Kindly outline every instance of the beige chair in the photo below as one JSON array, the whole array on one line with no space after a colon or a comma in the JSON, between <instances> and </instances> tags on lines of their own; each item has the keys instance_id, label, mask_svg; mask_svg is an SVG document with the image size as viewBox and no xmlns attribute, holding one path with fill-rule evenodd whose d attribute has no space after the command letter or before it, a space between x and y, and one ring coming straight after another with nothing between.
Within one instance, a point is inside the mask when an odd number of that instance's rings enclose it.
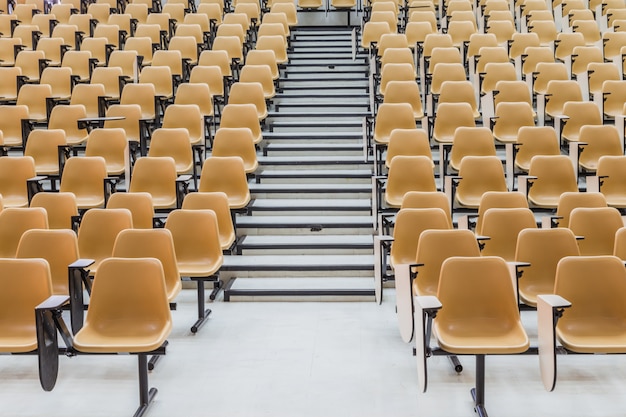
<instances>
[{"instance_id":1,"label":"beige chair","mask_svg":"<svg viewBox=\"0 0 626 417\"><path fill-rule=\"evenodd\" d=\"M626 336L622 320L626 315L621 298L626 292L626 273L622 262L619 258L611 256L564 257L557 266L554 295L538 295L538 316L539 356L542 381L546 390L552 391L556 385L557 371L556 351L558 342L560 348L569 353L602 353L609 354L626 352Z\"/></svg>"},{"instance_id":2,"label":"beige chair","mask_svg":"<svg viewBox=\"0 0 626 417\"><path fill-rule=\"evenodd\" d=\"M246 207L250 201L250 193L245 172L245 167L243 161L240 157L233 156L231 157L212 157L207 159L204 163L201 174L200 183L198 191L203 192L224 192L228 197L230 209L242 209Z\"/></svg>"},{"instance_id":3,"label":"beige chair","mask_svg":"<svg viewBox=\"0 0 626 417\"><path fill-rule=\"evenodd\" d=\"M575 235L584 237L579 242L580 253L584 256L612 255L614 251L615 232L625 225L617 208L609 207L596 207L592 208L580 207L572 210L570 214L569 227Z\"/></svg>"},{"instance_id":4,"label":"beige chair","mask_svg":"<svg viewBox=\"0 0 626 417\"><path fill-rule=\"evenodd\" d=\"M532 211L527 208L491 208L486 210L482 217L482 226L480 230L481 235L489 237L489 239L484 241L484 246L482 250L482 256L498 256L502 258L506 261L511 262L515 260L516 244L520 231L537 227L535 217Z\"/></svg>"},{"instance_id":5,"label":"beige chair","mask_svg":"<svg viewBox=\"0 0 626 417\"><path fill-rule=\"evenodd\" d=\"M153 228L155 214L151 195L148 193L137 192L135 193L115 193L109 198L106 209L127 209L131 212L132 218L132 227L138 229L149 229ZM79 244L80 242L80 235L79 237Z\"/></svg>"},{"instance_id":6,"label":"beige chair","mask_svg":"<svg viewBox=\"0 0 626 417\"><path fill-rule=\"evenodd\" d=\"M416 356L418 368L418 384L421 391L425 391L427 384L427 374L426 369L427 351L436 354L469 354L476 355L476 387L471 390L475 407L480 415L486 415L484 391L484 363L485 355L494 354L517 354L525 352L529 347L529 340L521 321L514 289L507 264L499 257L452 257L443 262L437 296L421 296L416 298ZM439 349L430 349L430 331L431 327L439 345Z\"/></svg>"},{"instance_id":7,"label":"beige chair","mask_svg":"<svg viewBox=\"0 0 626 417\"><path fill-rule=\"evenodd\" d=\"M222 192L197 192L186 195L181 209L188 210L210 210L214 211L217 217L219 235L221 248L225 251L231 251L236 243L237 237L235 227L228 202L228 196Z\"/></svg>"},{"instance_id":8,"label":"beige chair","mask_svg":"<svg viewBox=\"0 0 626 417\"><path fill-rule=\"evenodd\" d=\"M223 257L219 237L218 223L216 213L210 210L175 210L169 214L164 228L170 231L173 239L179 273L183 277L188 277L197 282L197 297L198 319L191 328L191 333L196 333L205 322L211 312L210 308L205 310L204 285L206 281L213 281L215 289L219 289L219 270L223 262Z\"/></svg>"},{"instance_id":9,"label":"beige chair","mask_svg":"<svg viewBox=\"0 0 626 417\"><path fill-rule=\"evenodd\" d=\"M451 193L451 204L466 208L477 209L484 193L488 191L507 191L507 187L502 163L498 157L492 156L466 156L461 162L458 177L447 177L451 183L446 185L446 192Z\"/></svg>"},{"instance_id":10,"label":"beige chair","mask_svg":"<svg viewBox=\"0 0 626 417\"><path fill-rule=\"evenodd\" d=\"M532 206L546 208L556 208L561 194L565 192L578 192L578 186L573 166L570 158L564 155L536 155L531 160L528 174L529 178L520 177L519 190L525 193L529 184L533 184L527 192L529 202Z\"/></svg>"},{"instance_id":11,"label":"beige chair","mask_svg":"<svg viewBox=\"0 0 626 417\"><path fill-rule=\"evenodd\" d=\"M30 203L30 207L40 207L45 209L47 214L49 227L51 229L66 229L75 230L79 217L78 209L75 196L71 193L51 192L40 192L34 195Z\"/></svg>"},{"instance_id":12,"label":"beige chair","mask_svg":"<svg viewBox=\"0 0 626 417\"><path fill-rule=\"evenodd\" d=\"M0 213L0 258L14 258L16 255L18 244L22 236L27 230L34 229L48 229L48 220L46 210L40 207L34 208L4 208Z\"/></svg>"},{"instance_id":13,"label":"beige chair","mask_svg":"<svg viewBox=\"0 0 626 417\"><path fill-rule=\"evenodd\" d=\"M29 200L27 181L36 176L36 169L34 160L31 156L17 157L13 157L5 156L0 158L0 194L2 197L4 207L24 207L28 206Z\"/></svg>"}]
</instances>

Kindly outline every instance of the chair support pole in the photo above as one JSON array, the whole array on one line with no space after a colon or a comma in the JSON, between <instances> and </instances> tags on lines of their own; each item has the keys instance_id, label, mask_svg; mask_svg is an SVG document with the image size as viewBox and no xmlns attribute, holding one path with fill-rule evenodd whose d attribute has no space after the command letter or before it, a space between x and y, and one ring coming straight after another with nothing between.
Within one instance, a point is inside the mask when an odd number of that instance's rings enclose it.
<instances>
[{"instance_id":1,"label":"chair support pole","mask_svg":"<svg viewBox=\"0 0 626 417\"><path fill-rule=\"evenodd\" d=\"M449 355L448 358L453 366L455 371L455 372L460 373L463 371L463 366L460 361L457 355Z\"/></svg>"},{"instance_id":2,"label":"chair support pole","mask_svg":"<svg viewBox=\"0 0 626 417\"><path fill-rule=\"evenodd\" d=\"M138 355L139 384L140 404L133 417L142 417L146 411L149 405L153 400L158 391L156 388L148 388L148 362L146 353L142 353Z\"/></svg>"},{"instance_id":3,"label":"chair support pole","mask_svg":"<svg viewBox=\"0 0 626 417\"><path fill-rule=\"evenodd\" d=\"M471 394L474 400L475 406L475 410L479 417L487 417L487 413L485 407L484 391L485 367L485 355L481 354L476 354L476 387L471 389Z\"/></svg>"},{"instance_id":4,"label":"chair support pole","mask_svg":"<svg viewBox=\"0 0 626 417\"><path fill-rule=\"evenodd\" d=\"M196 333L199 329L205 322L211 312L210 308L205 310L204 306L205 302L205 285L204 287L205 280L209 277L203 277L201 278L196 278L197 286L197 303L198 319L191 328L191 333Z\"/></svg>"}]
</instances>

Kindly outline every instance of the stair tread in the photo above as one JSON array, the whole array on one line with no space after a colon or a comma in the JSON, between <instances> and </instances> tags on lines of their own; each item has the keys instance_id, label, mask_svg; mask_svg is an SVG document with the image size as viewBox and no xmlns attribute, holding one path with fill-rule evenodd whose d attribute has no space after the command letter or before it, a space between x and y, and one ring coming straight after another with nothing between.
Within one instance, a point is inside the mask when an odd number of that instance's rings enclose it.
<instances>
[{"instance_id":1,"label":"stair tread","mask_svg":"<svg viewBox=\"0 0 626 417\"><path fill-rule=\"evenodd\" d=\"M221 269L225 271L242 270L254 269L255 270L367 270L373 270L374 256L361 254L351 255L289 255L281 254L279 255L247 255L243 256L235 255L225 255L223 264Z\"/></svg>"},{"instance_id":2,"label":"stair tread","mask_svg":"<svg viewBox=\"0 0 626 417\"><path fill-rule=\"evenodd\" d=\"M345 227L372 227L372 216L253 216L247 216L237 217L236 223L238 227L274 226L279 227L297 227L310 228L314 226L330 228Z\"/></svg>"},{"instance_id":3,"label":"stair tread","mask_svg":"<svg viewBox=\"0 0 626 417\"><path fill-rule=\"evenodd\" d=\"M250 203L249 207L254 208L261 208L259 207L290 209L288 208L308 207L312 209L332 207L337 209L348 208L371 208L371 202L367 199L280 199L256 199Z\"/></svg>"},{"instance_id":4,"label":"stair tread","mask_svg":"<svg viewBox=\"0 0 626 417\"><path fill-rule=\"evenodd\" d=\"M248 235L239 243L243 246L249 246L275 244L282 245L308 245L312 246L327 245L355 245L371 247L373 244L373 237L370 235L320 235L309 234L305 235Z\"/></svg>"}]
</instances>

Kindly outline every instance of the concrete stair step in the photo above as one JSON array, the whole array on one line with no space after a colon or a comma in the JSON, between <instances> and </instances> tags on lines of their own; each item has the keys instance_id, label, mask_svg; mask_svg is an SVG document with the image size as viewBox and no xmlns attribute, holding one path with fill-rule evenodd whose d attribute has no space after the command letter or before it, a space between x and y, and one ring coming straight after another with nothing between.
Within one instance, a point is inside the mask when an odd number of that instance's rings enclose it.
<instances>
[{"instance_id":1,"label":"concrete stair step","mask_svg":"<svg viewBox=\"0 0 626 417\"><path fill-rule=\"evenodd\" d=\"M296 198L304 194L364 194L371 195L372 187L370 184L318 184L286 183L253 183L248 185L252 195L264 194L289 194Z\"/></svg>"},{"instance_id":2,"label":"concrete stair step","mask_svg":"<svg viewBox=\"0 0 626 417\"><path fill-rule=\"evenodd\" d=\"M259 156L258 160L260 167L285 165L302 166L312 166L316 165L323 166L352 165L370 165L364 160L363 156L315 156L310 157L286 156Z\"/></svg>"},{"instance_id":3,"label":"concrete stair step","mask_svg":"<svg viewBox=\"0 0 626 417\"><path fill-rule=\"evenodd\" d=\"M371 201L367 199L300 199L258 198L251 202L248 206L249 211L253 212L258 211L285 212L308 212L315 211L339 212L346 211L354 212L363 211L369 213L371 212Z\"/></svg>"},{"instance_id":4,"label":"concrete stair step","mask_svg":"<svg viewBox=\"0 0 626 417\"><path fill-rule=\"evenodd\" d=\"M360 151L362 154L363 148L362 143L357 142L355 143L333 143L329 144L325 143L270 143L263 148L263 154L266 155L270 152L278 152L282 153L289 152L314 152L325 151L334 153L346 151L351 152L356 152Z\"/></svg>"},{"instance_id":5,"label":"concrete stair step","mask_svg":"<svg viewBox=\"0 0 626 417\"><path fill-rule=\"evenodd\" d=\"M373 237L369 235L328 235L310 234L306 235L291 236L285 235L250 235L245 237L240 241L239 246L242 250L281 249L373 249Z\"/></svg>"},{"instance_id":6,"label":"concrete stair step","mask_svg":"<svg viewBox=\"0 0 626 417\"><path fill-rule=\"evenodd\" d=\"M250 216L240 216L236 217L237 228L240 229L252 228L257 229L310 229L314 229L317 231L322 231L326 229L372 229L372 216L351 216L324 215L316 216L297 216L293 215L287 216L283 215L279 216L255 215Z\"/></svg>"},{"instance_id":7,"label":"concrete stair step","mask_svg":"<svg viewBox=\"0 0 626 417\"><path fill-rule=\"evenodd\" d=\"M256 175L257 180L261 181L265 179L370 179L373 171L364 169L342 170L334 170L330 169L320 170L295 170L287 169L283 170L277 169L264 169L259 171Z\"/></svg>"},{"instance_id":8,"label":"concrete stair step","mask_svg":"<svg viewBox=\"0 0 626 417\"><path fill-rule=\"evenodd\" d=\"M233 255L225 255L221 271L369 271L374 269L374 255L249 255L245 256Z\"/></svg>"}]
</instances>

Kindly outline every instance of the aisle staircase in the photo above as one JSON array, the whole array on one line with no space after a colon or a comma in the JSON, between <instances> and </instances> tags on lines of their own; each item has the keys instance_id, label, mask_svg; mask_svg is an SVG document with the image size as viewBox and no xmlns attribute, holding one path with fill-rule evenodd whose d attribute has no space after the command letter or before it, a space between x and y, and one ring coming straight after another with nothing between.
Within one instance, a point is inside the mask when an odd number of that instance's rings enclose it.
<instances>
[{"instance_id":1,"label":"aisle staircase","mask_svg":"<svg viewBox=\"0 0 626 417\"><path fill-rule=\"evenodd\" d=\"M372 164L363 160L363 117L370 113L366 56L352 57L351 28L295 28L292 32L289 64L281 72L280 91L274 100L264 131L264 139L259 152L259 168L250 183L253 200L249 206L248 215L238 215L236 221L240 242L238 254L226 257L222 271L225 301L260 299L310 299L314 296L322 300L348 299L357 300L373 300L373 250L371 202L371 186Z\"/></svg>"}]
</instances>

